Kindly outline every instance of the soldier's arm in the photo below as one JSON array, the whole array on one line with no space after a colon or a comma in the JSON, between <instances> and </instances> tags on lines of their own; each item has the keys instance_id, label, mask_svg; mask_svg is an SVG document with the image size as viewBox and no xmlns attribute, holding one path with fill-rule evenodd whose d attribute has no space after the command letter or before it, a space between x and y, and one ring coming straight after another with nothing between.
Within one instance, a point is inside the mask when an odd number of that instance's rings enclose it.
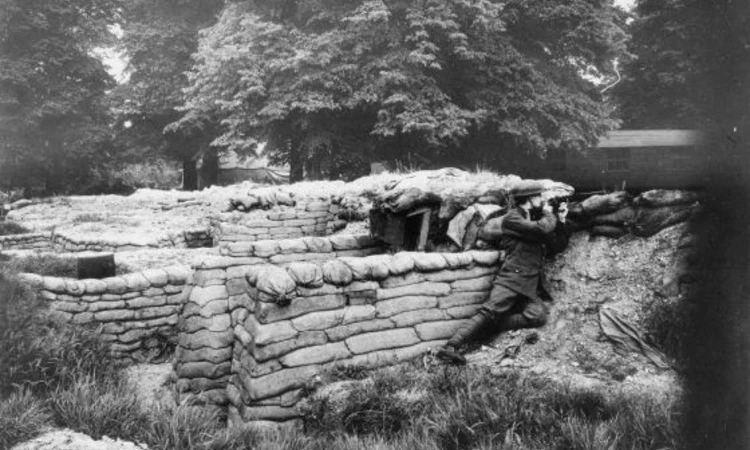
<instances>
[{"instance_id":1,"label":"soldier's arm","mask_svg":"<svg viewBox=\"0 0 750 450\"><path fill-rule=\"evenodd\" d=\"M504 217L497 217L488 221L483 225L478 234L479 239L490 242L493 242L499 240L503 232L502 227Z\"/></svg>"},{"instance_id":2,"label":"soldier's arm","mask_svg":"<svg viewBox=\"0 0 750 450\"><path fill-rule=\"evenodd\" d=\"M505 234L521 239L542 242L547 241L547 235L553 231L557 223L557 219L553 213L549 211L544 211L543 215L540 219L535 221L527 219L517 213L510 213L504 217L502 224L502 229Z\"/></svg>"},{"instance_id":3,"label":"soldier's arm","mask_svg":"<svg viewBox=\"0 0 750 450\"><path fill-rule=\"evenodd\" d=\"M558 221L556 226L552 233L548 235L547 247L548 249L548 256L552 256L563 251L567 247L569 240L570 232L568 227L565 223Z\"/></svg>"}]
</instances>

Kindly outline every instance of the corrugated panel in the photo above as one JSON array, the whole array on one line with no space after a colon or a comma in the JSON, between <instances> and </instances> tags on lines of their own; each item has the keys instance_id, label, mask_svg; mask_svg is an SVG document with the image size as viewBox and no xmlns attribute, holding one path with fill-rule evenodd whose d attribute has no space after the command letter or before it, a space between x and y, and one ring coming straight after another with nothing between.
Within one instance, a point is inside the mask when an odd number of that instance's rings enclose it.
<instances>
[{"instance_id":1,"label":"corrugated panel","mask_svg":"<svg viewBox=\"0 0 750 450\"><path fill-rule=\"evenodd\" d=\"M692 146L701 144L705 138L703 134L696 130L618 130L608 132L605 136L601 138L597 148L626 148L649 147L671 147Z\"/></svg>"}]
</instances>

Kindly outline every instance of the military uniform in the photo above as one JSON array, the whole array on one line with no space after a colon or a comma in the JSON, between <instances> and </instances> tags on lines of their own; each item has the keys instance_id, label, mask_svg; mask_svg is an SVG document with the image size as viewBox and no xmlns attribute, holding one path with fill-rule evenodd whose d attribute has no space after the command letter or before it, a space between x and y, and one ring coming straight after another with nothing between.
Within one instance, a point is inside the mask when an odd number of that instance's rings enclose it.
<instances>
[{"instance_id":1,"label":"military uniform","mask_svg":"<svg viewBox=\"0 0 750 450\"><path fill-rule=\"evenodd\" d=\"M501 249L505 251L506 257L496 276L488 299L481 307L478 313L459 329L443 348L438 351L438 357L454 363L465 363L465 359L457 352L457 348L491 327L496 332L522 328L539 327L546 323L548 313L546 303L552 300L546 286L543 270L545 258L561 251L568 245L568 233L565 227L551 211L543 211L539 220L532 220L527 211L519 207L510 210L503 218L499 228L489 235L489 239L498 238ZM536 193L533 188L526 191L532 193Z\"/></svg>"}]
</instances>

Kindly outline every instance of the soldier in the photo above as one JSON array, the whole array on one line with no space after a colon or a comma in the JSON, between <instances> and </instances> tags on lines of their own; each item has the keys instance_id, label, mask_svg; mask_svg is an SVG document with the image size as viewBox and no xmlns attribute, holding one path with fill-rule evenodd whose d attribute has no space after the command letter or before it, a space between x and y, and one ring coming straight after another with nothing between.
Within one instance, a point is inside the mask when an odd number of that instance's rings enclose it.
<instances>
[{"instance_id":1,"label":"soldier","mask_svg":"<svg viewBox=\"0 0 750 450\"><path fill-rule=\"evenodd\" d=\"M484 227L479 236L482 240L498 242L507 255L495 278L489 298L472 318L456 332L452 338L436 353L439 359L451 364L465 364L466 360L459 352L459 347L473 340L478 336L490 330L495 332L544 326L547 319L547 307L544 302L553 300L544 285L542 269L545 257L560 252L567 246L568 234L565 228L567 204L562 202L556 213L550 204L542 199L543 185L537 182L525 182L511 191L515 206L511 204L509 212L501 219L500 223Z\"/></svg>"}]
</instances>

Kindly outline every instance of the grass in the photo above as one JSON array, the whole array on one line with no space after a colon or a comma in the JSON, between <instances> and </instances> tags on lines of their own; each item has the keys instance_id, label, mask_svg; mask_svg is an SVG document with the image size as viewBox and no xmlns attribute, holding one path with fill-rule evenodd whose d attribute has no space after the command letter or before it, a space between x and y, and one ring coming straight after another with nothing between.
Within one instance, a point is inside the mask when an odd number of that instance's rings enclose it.
<instances>
[{"instance_id":1,"label":"grass","mask_svg":"<svg viewBox=\"0 0 750 450\"><path fill-rule=\"evenodd\" d=\"M550 449L675 449L683 447L679 423L681 404L680 398L665 399L604 388L578 388L535 376L526 376L519 372L498 376L477 368L460 369L440 367L428 372L412 365L376 371L368 382L350 385L344 401L333 402L329 397L312 395L304 405L308 430L316 430L319 439L335 442L343 436L351 437L349 449L371 448L372 439L388 438L377 446L388 449L397 442L409 444L401 448L453 450L481 448Z\"/></svg>"},{"instance_id":2,"label":"grass","mask_svg":"<svg viewBox=\"0 0 750 450\"><path fill-rule=\"evenodd\" d=\"M6 220L0 222L0 236L28 233L30 232L30 230L19 224L15 222Z\"/></svg>"},{"instance_id":3,"label":"grass","mask_svg":"<svg viewBox=\"0 0 750 450\"><path fill-rule=\"evenodd\" d=\"M649 303L643 309L643 324L646 338L656 347L672 359L678 367L684 366L689 353L687 346L688 332L694 328L690 323L692 305L686 302L684 298L664 298L656 297Z\"/></svg>"}]
</instances>

